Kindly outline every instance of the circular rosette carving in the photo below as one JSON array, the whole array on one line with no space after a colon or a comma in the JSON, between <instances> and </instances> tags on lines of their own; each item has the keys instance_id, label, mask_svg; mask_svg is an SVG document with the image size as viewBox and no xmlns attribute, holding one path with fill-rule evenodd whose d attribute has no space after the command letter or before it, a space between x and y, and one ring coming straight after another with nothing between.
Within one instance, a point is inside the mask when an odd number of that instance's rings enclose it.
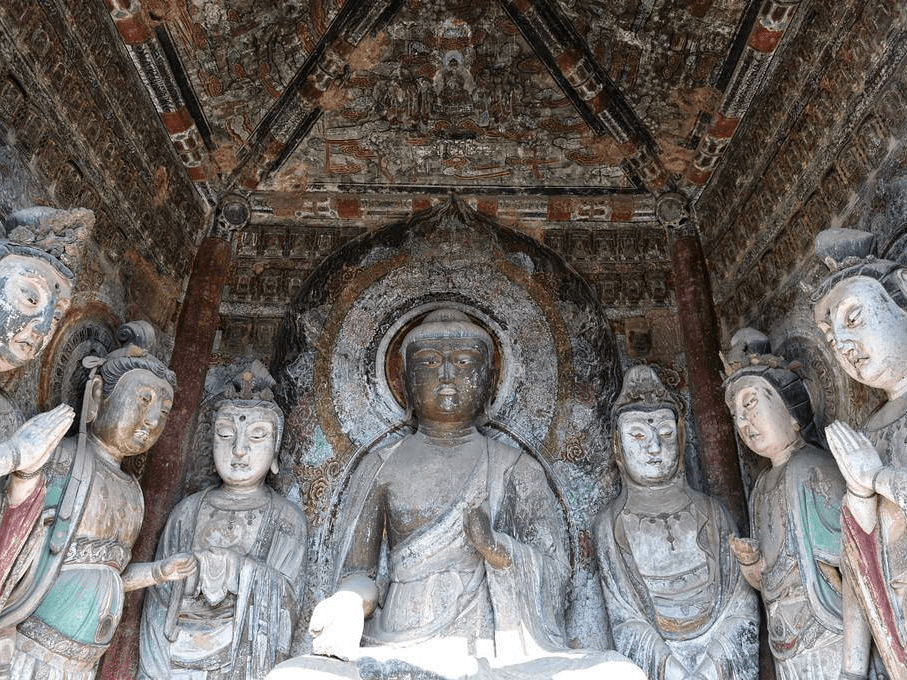
<instances>
[{"instance_id":1,"label":"circular rosette carving","mask_svg":"<svg viewBox=\"0 0 907 680\"><path fill-rule=\"evenodd\" d=\"M829 423L838 420L854 423L862 422L879 402L880 398L872 389L850 379L839 366L828 345L817 330L792 329L785 332L778 341L774 352L793 364L795 369L803 376L812 404L817 427L821 433Z\"/></svg>"},{"instance_id":2,"label":"circular rosette carving","mask_svg":"<svg viewBox=\"0 0 907 680\"><path fill-rule=\"evenodd\" d=\"M40 357L40 374L38 384L38 410L47 410L61 403L67 403L78 409L81 405L84 380L87 374L82 365L82 359L90 355L104 357L118 345L115 334L118 322L111 310L99 303L90 304L71 309ZM34 401L32 396L25 403ZM76 417L74 429L79 421Z\"/></svg>"}]
</instances>

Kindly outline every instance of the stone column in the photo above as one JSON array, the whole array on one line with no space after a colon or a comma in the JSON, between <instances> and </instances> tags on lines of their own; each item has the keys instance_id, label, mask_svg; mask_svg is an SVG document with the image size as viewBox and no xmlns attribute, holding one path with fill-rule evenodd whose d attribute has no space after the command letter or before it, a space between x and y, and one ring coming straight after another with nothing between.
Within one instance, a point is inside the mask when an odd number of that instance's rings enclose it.
<instances>
[{"instance_id":1,"label":"stone column","mask_svg":"<svg viewBox=\"0 0 907 680\"><path fill-rule=\"evenodd\" d=\"M166 429L150 453L142 480L145 502L144 522L133 549L133 561L142 562L153 560L158 540L171 510L184 494L185 472L183 450L184 441L190 441L196 425L197 410L202 396L214 338L219 322L219 308L231 261L230 231L241 227L248 221L249 207L242 198L230 196L219 206L212 234L202 241L197 250L178 319L171 368L176 373L178 384ZM122 680L136 677L139 653L139 624L145 590L139 590L128 594L123 615L112 644L103 658L98 676L101 680Z\"/></svg>"},{"instance_id":2,"label":"stone column","mask_svg":"<svg viewBox=\"0 0 907 680\"><path fill-rule=\"evenodd\" d=\"M666 193L659 198L656 211L659 220L668 233L680 325L690 378L694 419L702 451L702 459L711 494L726 503L744 536L748 533L749 524L733 425L723 398L720 352L720 334L712 296L707 268L701 242L685 196L678 193Z\"/></svg>"}]
</instances>

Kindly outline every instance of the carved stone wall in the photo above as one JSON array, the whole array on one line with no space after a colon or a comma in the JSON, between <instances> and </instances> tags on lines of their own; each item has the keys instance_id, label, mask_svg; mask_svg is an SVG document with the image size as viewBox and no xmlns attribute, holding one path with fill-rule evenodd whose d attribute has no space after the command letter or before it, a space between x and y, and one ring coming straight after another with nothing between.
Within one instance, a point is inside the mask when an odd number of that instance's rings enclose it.
<instances>
[{"instance_id":1,"label":"carved stone wall","mask_svg":"<svg viewBox=\"0 0 907 680\"><path fill-rule=\"evenodd\" d=\"M251 223L234 236L234 259L221 308L221 325L215 359L220 365L241 356L269 360L276 327L287 303L324 258L352 238L441 203L445 199L404 196L346 198L323 193L275 205L273 196L253 197ZM663 361L681 351L676 328L676 304L665 230L649 212L634 213L632 209L614 210L610 200L585 198L535 199L530 197L485 199L467 195L463 200L475 210L540 241L563 257L595 290L615 333L623 337L625 320L649 318L644 324L649 341L644 350L627 350L635 357Z\"/></svg>"},{"instance_id":2,"label":"carved stone wall","mask_svg":"<svg viewBox=\"0 0 907 680\"><path fill-rule=\"evenodd\" d=\"M0 5L0 157L12 172L0 173L0 215L37 203L63 208L84 207L95 212L94 238L105 255L116 264L137 257L151 264L158 273L178 280L186 273L204 212L199 197L184 172L158 119L147 116L147 95L122 49L103 3L86 3L75 0L54 0L38 3L22 0L11 0Z\"/></svg>"},{"instance_id":3,"label":"carved stone wall","mask_svg":"<svg viewBox=\"0 0 907 680\"><path fill-rule=\"evenodd\" d=\"M72 306L40 362L6 376L6 386L27 410L50 407L62 400L77 404L80 358L91 351L103 354L114 346L113 333L119 324L130 319L148 319L161 331L159 356L169 357L176 311L204 214L202 203L182 169L158 120L146 116L146 91L125 58L103 3L53 1L36 3L12 0L0 4L0 222L20 209L38 206L69 210L47 217L73 232L74 241L67 249L67 262L76 274Z\"/></svg>"},{"instance_id":4,"label":"carved stone wall","mask_svg":"<svg viewBox=\"0 0 907 680\"><path fill-rule=\"evenodd\" d=\"M902 215L904 139L907 132L907 15L902 5L882 0L864 2L805 5L802 20L810 29L799 31L778 56L777 77L771 81L739 130L733 144L696 208L712 275L713 289L726 336L743 324L769 327L793 309L799 297L797 284L812 262L813 236L828 226L856 226L878 232L885 253L902 253Z\"/></svg>"},{"instance_id":5,"label":"carved stone wall","mask_svg":"<svg viewBox=\"0 0 907 680\"><path fill-rule=\"evenodd\" d=\"M802 20L810 25L786 45L777 59L778 75L752 109L710 185L706 189L696 207L725 340L738 328L749 324L770 333L777 352L803 362L817 412L826 424L837 417L858 424L881 402L881 396L849 379L839 368L814 324L808 289L827 271L813 256L814 235L831 226L860 228L878 234L881 255L905 261L905 173L902 165L907 154L907 13L900 4L874 0L865 3L807 6Z\"/></svg>"}]
</instances>

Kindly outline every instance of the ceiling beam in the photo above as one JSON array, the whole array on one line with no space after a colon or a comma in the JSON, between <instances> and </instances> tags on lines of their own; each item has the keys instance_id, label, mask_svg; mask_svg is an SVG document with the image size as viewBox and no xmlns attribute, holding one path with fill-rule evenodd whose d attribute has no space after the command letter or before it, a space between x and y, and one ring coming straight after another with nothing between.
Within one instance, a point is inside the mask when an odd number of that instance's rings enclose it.
<instances>
[{"instance_id":1,"label":"ceiling beam","mask_svg":"<svg viewBox=\"0 0 907 680\"><path fill-rule=\"evenodd\" d=\"M632 172L640 179L646 189L655 195L663 192L670 178L660 161L654 137L634 111L620 90L596 60L588 46L556 3L551 0L500 0L504 9L580 115L597 135L610 135L623 149Z\"/></svg>"},{"instance_id":2,"label":"ceiling beam","mask_svg":"<svg viewBox=\"0 0 907 680\"><path fill-rule=\"evenodd\" d=\"M282 165L306 136L322 114L321 98L333 84L344 80L348 73L347 61L350 55L367 35L372 34L389 21L402 4L403 0L373 0L369 2L346 2L281 96L268 111L238 153L238 162L227 183L226 190L253 191L266 178Z\"/></svg>"}]
</instances>

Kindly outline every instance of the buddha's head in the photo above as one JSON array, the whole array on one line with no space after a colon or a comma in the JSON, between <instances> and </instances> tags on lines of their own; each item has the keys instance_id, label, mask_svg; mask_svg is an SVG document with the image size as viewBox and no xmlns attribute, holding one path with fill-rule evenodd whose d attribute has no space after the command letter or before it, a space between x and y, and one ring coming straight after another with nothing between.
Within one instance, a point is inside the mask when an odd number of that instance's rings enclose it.
<instances>
[{"instance_id":1,"label":"buddha's head","mask_svg":"<svg viewBox=\"0 0 907 680\"><path fill-rule=\"evenodd\" d=\"M59 321L69 307L73 274L61 262L43 250L6 241L0 243L0 372L15 369L34 359L52 335Z\"/></svg>"},{"instance_id":2,"label":"buddha's head","mask_svg":"<svg viewBox=\"0 0 907 680\"><path fill-rule=\"evenodd\" d=\"M816 242L816 252L832 270L813 295L815 321L825 335L835 356L846 373L863 384L886 391L891 398L907 392L907 354L903 349L907 344L907 271L894 261L874 259L875 237L867 232L852 230L835 229L819 233Z\"/></svg>"},{"instance_id":3,"label":"buddha's head","mask_svg":"<svg viewBox=\"0 0 907 680\"><path fill-rule=\"evenodd\" d=\"M625 479L638 486L651 487L663 486L682 476L683 434L680 404L661 382L653 369L646 365L632 366L625 374L621 392L612 409L612 419L617 464Z\"/></svg>"},{"instance_id":4,"label":"buddha's head","mask_svg":"<svg viewBox=\"0 0 907 680\"><path fill-rule=\"evenodd\" d=\"M117 337L126 344L106 356L90 380L86 395L87 420L90 424L90 432L120 458L144 453L155 443L163 431L173 402L176 378L163 362L148 351L154 339L153 330L147 322L132 322L120 328Z\"/></svg>"},{"instance_id":5,"label":"buddha's head","mask_svg":"<svg viewBox=\"0 0 907 680\"><path fill-rule=\"evenodd\" d=\"M805 442L821 445L809 395L802 377L781 358L771 354L769 339L763 334L753 329L742 329L733 336L730 349L727 354L728 376L724 382L726 403L732 415L737 432L745 445L758 455L768 458L776 465L785 462L793 451Z\"/></svg>"},{"instance_id":6,"label":"buddha's head","mask_svg":"<svg viewBox=\"0 0 907 680\"><path fill-rule=\"evenodd\" d=\"M459 426L476 424L489 398L492 375L493 342L489 334L460 311L453 309L440 309L432 312L405 336L400 349L403 360L405 389L408 405L419 423L429 422L442 426Z\"/></svg>"},{"instance_id":7,"label":"buddha's head","mask_svg":"<svg viewBox=\"0 0 907 680\"><path fill-rule=\"evenodd\" d=\"M251 367L237 376L227 398L218 403L213 414L213 455L215 467L225 486L234 490L252 490L263 486L269 470L277 475L278 470L278 458L284 423L283 413L275 402L271 389L275 383L262 364L255 362Z\"/></svg>"}]
</instances>

